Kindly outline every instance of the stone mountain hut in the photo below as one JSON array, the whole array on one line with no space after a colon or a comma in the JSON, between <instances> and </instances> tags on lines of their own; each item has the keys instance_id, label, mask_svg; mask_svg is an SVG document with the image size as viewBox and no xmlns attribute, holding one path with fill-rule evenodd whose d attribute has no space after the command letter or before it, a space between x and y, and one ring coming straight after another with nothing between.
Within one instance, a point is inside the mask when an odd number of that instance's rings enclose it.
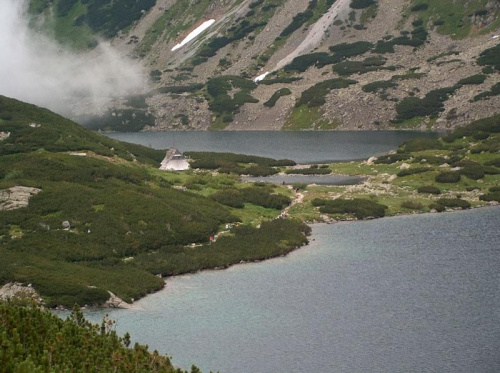
<instances>
[{"instance_id":1,"label":"stone mountain hut","mask_svg":"<svg viewBox=\"0 0 500 373\"><path fill-rule=\"evenodd\" d=\"M161 163L160 170L171 171L181 171L186 170L190 168L190 166L187 160L183 155L178 149L171 147L166 153L165 157Z\"/></svg>"}]
</instances>

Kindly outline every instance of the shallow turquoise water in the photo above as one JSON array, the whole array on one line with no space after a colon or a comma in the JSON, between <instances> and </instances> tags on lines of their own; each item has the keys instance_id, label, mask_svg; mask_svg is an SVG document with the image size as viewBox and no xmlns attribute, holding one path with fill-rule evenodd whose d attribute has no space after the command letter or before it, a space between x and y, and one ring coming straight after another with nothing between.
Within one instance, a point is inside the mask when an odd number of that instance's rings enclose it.
<instances>
[{"instance_id":1,"label":"shallow turquoise water","mask_svg":"<svg viewBox=\"0 0 500 373\"><path fill-rule=\"evenodd\" d=\"M368 221L314 226L311 244L287 256L260 263L239 265L223 271L208 271L193 275L168 279L166 289L136 303L138 310L126 310L87 312L87 317L98 322L106 312L117 321L118 332L129 331L135 340L173 356L174 363L187 369L194 362L206 372L219 369L221 373L329 372L500 372L500 206L453 213L417 215Z\"/></svg>"}]
</instances>

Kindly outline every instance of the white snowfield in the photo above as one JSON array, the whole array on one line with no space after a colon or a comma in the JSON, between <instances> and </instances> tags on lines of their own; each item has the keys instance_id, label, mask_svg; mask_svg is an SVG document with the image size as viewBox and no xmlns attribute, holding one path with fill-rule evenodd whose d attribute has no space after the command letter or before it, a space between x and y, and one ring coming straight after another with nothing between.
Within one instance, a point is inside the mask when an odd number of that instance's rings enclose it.
<instances>
[{"instance_id":1,"label":"white snowfield","mask_svg":"<svg viewBox=\"0 0 500 373\"><path fill-rule=\"evenodd\" d=\"M194 39L198 36L204 31L210 27L215 23L215 19L211 19L211 20L206 21L199 26L194 30L188 34L186 38L180 43L174 46L171 50L172 51L179 49Z\"/></svg>"},{"instance_id":2,"label":"white snowfield","mask_svg":"<svg viewBox=\"0 0 500 373\"><path fill-rule=\"evenodd\" d=\"M256 83L261 81L265 79L265 77L271 72L265 72L265 73L260 75L253 79L255 80L252 80Z\"/></svg>"}]
</instances>

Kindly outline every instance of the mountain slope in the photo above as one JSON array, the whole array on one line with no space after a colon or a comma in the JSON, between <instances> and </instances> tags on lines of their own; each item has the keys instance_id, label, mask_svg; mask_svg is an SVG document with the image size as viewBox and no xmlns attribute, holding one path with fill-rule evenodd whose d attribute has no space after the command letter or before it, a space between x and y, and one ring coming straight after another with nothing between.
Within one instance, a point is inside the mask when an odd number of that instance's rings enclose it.
<instances>
[{"instance_id":1,"label":"mountain slope","mask_svg":"<svg viewBox=\"0 0 500 373\"><path fill-rule=\"evenodd\" d=\"M0 285L15 282L30 284L42 297L47 306L96 305L108 301L110 291L126 301L143 296L164 286L164 281L156 275L169 275L225 266L245 260L255 260L283 254L308 241L303 234L308 228L300 222L290 220L265 223L258 229L249 226L235 227L229 235L208 246L209 238L227 224L241 220L235 214L257 218L250 205L232 209L196 192L203 184L210 193L236 187L237 178L226 176L215 177L189 172L178 174L156 170L165 152L113 140L92 132L50 111L0 96L0 257ZM279 205L265 209L259 199L270 197L275 191L248 189L261 209L257 212L274 217L289 199L283 195ZM173 183L180 183L183 187L174 188Z\"/></svg>"},{"instance_id":2,"label":"mountain slope","mask_svg":"<svg viewBox=\"0 0 500 373\"><path fill-rule=\"evenodd\" d=\"M311 0L307 2L295 0L211 1L183 1L159 0L136 22L129 22L112 41L114 46L140 58L150 68L153 91L132 101L120 101L119 106L137 110L147 106L154 114L156 120L143 123L147 130L184 129L308 129L452 128L471 120L494 114L498 105L498 70L499 50L494 48L498 43L500 3L496 0L467 1L381 0ZM436 95L436 90L455 87L459 82L476 75L432 105L438 108L429 113L416 111L417 116L400 115L408 103L414 104L416 99ZM173 47L205 21L215 19L213 25L182 48L172 51ZM357 82L341 89L317 88L317 84L337 78L349 78ZM300 100L303 93L310 94L311 90L319 94L319 101L312 105L302 105ZM283 88L290 90L290 94L278 98L272 107L262 105ZM490 49L489 63L480 63L480 55ZM93 125L104 129L109 123L109 116ZM252 85L251 80L269 73L258 85ZM222 90L210 91L213 85L220 86ZM241 80L235 83L231 76L236 76Z\"/></svg>"}]
</instances>

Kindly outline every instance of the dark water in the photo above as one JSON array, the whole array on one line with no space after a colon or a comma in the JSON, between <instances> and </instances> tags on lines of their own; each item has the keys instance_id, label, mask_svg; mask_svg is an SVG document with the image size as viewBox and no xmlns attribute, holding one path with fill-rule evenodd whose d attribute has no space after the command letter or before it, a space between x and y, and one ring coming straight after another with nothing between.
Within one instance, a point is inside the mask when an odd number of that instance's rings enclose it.
<instances>
[{"instance_id":1,"label":"dark water","mask_svg":"<svg viewBox=\"0 0 500 373\"><path fill-rule=\"evenodd\" d=\"M256 264L239 265L223 271L210 271L168 280L166 289L137 302L138 310L118 310L109 313L116 320L118 332L129 331L135 339L174 357L174 363L186 368L195 362L206 372L219 369L221 373L333 372L500 372L500 207L492 207L453 213L419 215L360 222L313 226L312 244L287 256ZM98 322L105 311L88 314Z\"/></svg>"},{"instance_id":2,"label":"dark water","mask_svg":"<svg viewBox=\"0 0 500 373\"><path fill-rule=\"evenodd\" d=\"M363 178L359 177L349 176L323 175L273 175L266 177L242 177L242 181L260 182L264 182L276 184L284 184L288 185L297 184L306 184L329 185L353 185L362 183Z\"/></svg>"},{"instance_id":3,"label":"dark water","mask_svg":"<svg viewBox=\"0 0 500 373\"><path fill-rule=\"evenodd\" d=\"M375 155L380 155L398 147L404 141L418 137L438 137L437 133L404 131L369 131L323 132L235 131L218 132L198 131L196 132L150 132L128 133L112 133L107 136L120 140L140 144L158 149L164 149L174 146L183 151L204 151L227 152L252 155L256 155L278 159L291 159L299 163L308 163L332 161L365 159Z\"/></svg>"}]
</instances>

